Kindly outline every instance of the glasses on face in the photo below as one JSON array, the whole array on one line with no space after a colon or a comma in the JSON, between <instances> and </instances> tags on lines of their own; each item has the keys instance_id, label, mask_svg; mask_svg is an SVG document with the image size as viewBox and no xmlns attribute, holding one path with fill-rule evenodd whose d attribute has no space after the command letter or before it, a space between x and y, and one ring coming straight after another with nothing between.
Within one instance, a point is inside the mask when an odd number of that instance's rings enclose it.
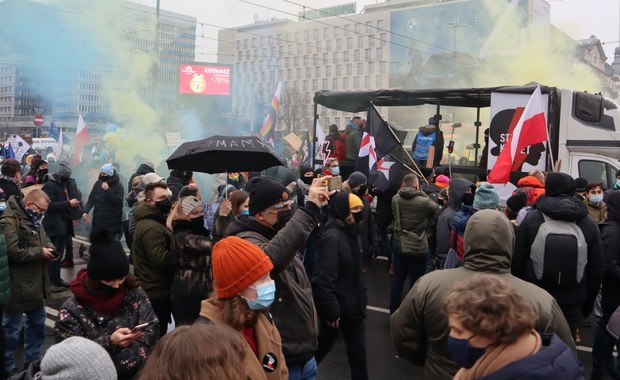
<instances>
[{"instance_id":1,"label":"glasses on face","mask_svg":"<svg viewBox=\"0 0 620 380\"><path fill-rule=\"evenodd\" d=\"M292 200L287 200L289 201L284 201L272 206L272 210L267 210L268 213L272 214L276 214L280 212L280 211L291 210Z\"/></svg>"},{"instance_id":2,"label":"glasses on face","mask_svg":"<svg viewBox=\"0 0 620 380\"><path fill-rule=\"evenodd\" d=\"M40 213L45 213L47 210L47 208L43 208L38 205L34 202L31 202L37 209Z\"/></svg>"}]
</instances>

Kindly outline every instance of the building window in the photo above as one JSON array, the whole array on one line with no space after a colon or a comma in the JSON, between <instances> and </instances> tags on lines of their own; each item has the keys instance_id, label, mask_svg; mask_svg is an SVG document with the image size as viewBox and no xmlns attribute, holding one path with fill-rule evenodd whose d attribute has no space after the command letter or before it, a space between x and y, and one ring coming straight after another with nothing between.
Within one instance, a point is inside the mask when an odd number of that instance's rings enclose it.
<instances>
[{"instance_id":1,"label":"building window","mask_svg":"<svg viewBox=\"0 0 620 380\"><path fill-rule=\"evenodd\" d=\"M378 19L380 20L377 20L377 28L379 29L383 29L383 27L384 21L382 19Z\"/></svg>"},{"instance_id":2,"label":"building window","mask_svg":"<svg viewBox=\"0 0 620 380\"><path fill-rule=\"evenodd\" d=\"M364 35L358 35L357 40L357 48L359 49L363 48Z\"/></svg>"},{"instance_id":3,"label":"building window","mask_svg":"<svg viewBox=\"0 0 620 380\"><path fill-rule=\"evenodd\" d=\"M319 29L317 28L315 28L313 32L314 36L314 40L318 40L320 36L319 33Z\"/></svg>"},{"instance_id":4,"label":"building window","mask_svg":"<svg viewBox=\"0 0 620 380\"><path fill-rule=\"evenodd\" d=\"M347 77L343 77L343 90L347 90L349 87L349 78Z\"/></svg>"},{"instance_id":5,"label":"building window","mask_svg":"<svg viewBox=\"0 0 620 380\"><path fill-rule=\"evenodd\" d=\"M383 87L382 81L382 77L381 75L377 75L376 78L376 88L379 89Z\"/></svg>"},{"instance_id":6,"label":"building window","mask_svg":"<svg viewBox=\"0 0 620 380\"><path fill-rule=\"evenodd\" d=\"M312 52L312 42L308 42L306 46L307 46L307 49L306 50L307 54L311 54Z\"/></svg>"},{"instance_id":7,"label":"building window","mask_svg":"<svg viewBox=\"0 0 620 380\"><path fill-rule=\"evenodd\" d=\"M366 29L366 34L370 34L372 31L372 21L368 21L365 23Z\"/></svg>"},{"instance_id":8,"label":"building window","mask_svg":"<svg viewBox=\"0 0 620 380\"><path fill-rule=\"evenodd\" d=\"M377 47L376 52L376 59L378 60L382 60L383 50L383 48L381 47Z\"/></svg>"},{"instance_id":9,"label":"building window","mask_svg":"<svg viewBox=\"0 0 620 380\"><path fill-rule=\"evenodd\" d=\"M328 81L325 77L323 80L322 78L322 89L328 89Z\"/></svg>"},{"instance_id":10,"label":"building window","mask_svg":"<svg viewBox=\"0 0 620 380\"><path fill-rule=\"evenodd\" d=\"M312 91L317 91L318 89L318 81L317 79L313 79L312 82Z\"/></svg>"},{"instance_id":11,"label":"building window","mask_svg":"<svg viewBox=\"0 0 620 380\"><path fill-rule=\"evenodd\" d=\"M354 57L353 57L356 62L360 61L361 57L360 56L360 52L359 50L355 50L354 53Z\"/></svg>"},{"instance_id":12,"label":"building window","mask_svg":"<svg viewBox=\"0 0 620 380\"><path fill-rule=\"evenodd\" d=\"M346 74L347 76L351 76L352 74L352 64L350 63L346 65Z\"/></svg>"},{"instance_id":13,"label":"building window","mask_svg":"<svg viewBox=\"0 0 620 380\"><path fill-rule=\"evenodd\" d=\"M318 64L318 54L314 54L313 57L313 66L317 66Z\"/></svg>"},{"instance_id":14,"label":"building window","mask_svg":"<svg viewBox=\"0 0 620 380\"><path fill-rule=\"evenodd\" d=\"M326 66L326 68L325 73L327 77L331 77L331 66L327 65L329 66Z\"/></svg>"},{"instance_id":15,"label":"building window","mask_svg":"<svg viewBox=\"0 0 620 380\"><path fill-rule=\"evenodd\" d=\"M375 62L372 61L368 62L368 70L370 74L373 74L374 72L374 63Z\"/></svg>"},{"instance_id":16,"label":"building window","mask_svg":"<svg viewBox=\"0 0 620 380\"><path fill-rule=\"evenodd\" d=\"M347 37L347 49L349 49L349 50L353 48L353 38L351 37Z\"/></svg>"},{"instance_id":17,"label":"building window","mask_svg":"<svg viewBox=\"0 0 620 380\"><path fill-rule=\"evenodd\" d=\"M364 78L364 88L368 89L369 87L370 89L370 76L366 75Z\"/></svg>"},{"instance_id":18,"label":"building window","mask_svg":"<svg viewBox=\"0 0 620 380\"><path fill-rule=\"evenodd\" d=\"M372 49L369 48L365 49L365 59L366 61L370 61L371 59L371 50Z\"/></svg>"},{"instance_id":19,"label":"building window","mask_svg":"<svg viewBox=\"0 0 620 380\"><path fill-rule=\"evenodd\" d=\"M355 23L355 27L354 27L356 35L357 33L358 35L361 31L361 23Z\"/></svg>"},{"instance_id":20,"label":"building window","mask_svg":"<svg viewBox=\"0 0 620 380\"><path fill-rule=\"evenodd\" d=\"M323 53L323 64L326 65L328 64L328 53Z\"/></svg>"},{"instance_id":21,"label":"building window","mask_svg":"<svg viewBox=\"0 0 620 380\"><path fill-rule=\"evenodd\" d=\"M305 30L304 33L304 41L306 42L310 40L310 32L309 30Z\"/></svg>"},{"instance_id":22,"label":"building window","mask_svg":"<svg viewBox=\"0 0 620 380\"><path fill-rule=\"evenodd\" d=\"M343 54L343 60L345 63L349 61L349 51L344 51Z\"/></svg>"},{"instance_id":23,"label":"building window","mask_svg":"<svg viewBox=\"0 0 620 380\"><path fill-rule=\"evenodd\" d=\"M292 69L287 69L287 80L292 80Z\"/></svg>"},{"instance_id":24,"label":"building window","mask_svg":"<svg viewBox=\"0 0 620 380\"><path fill-rule=\"evenodd\" d=\"M343 46L342 45L342 38L338 38L336 41L336 49L338 50L342 50Z\"/></svg>"},{"instance_id":25,"label":"building window","mask_svg":"<svg viewBox=\"0 0 620 380\"><path fill-rule=\"evenodd\" d=\"M306 67L305 72L306 70L306 77L308 80L311 76L311 67L307 66L309 67Z\"/></svg>"},{"instance_id":26,"label":"building window","mask_svg":"<svg viewBox=\"0 0 620 380\"><path fill-rule=\"evenodd\" d=\"M360 62L358 63L357 64L357 75L361 75L363 71L363 64L364 63Z\"/></svg>"},{"instance_id":27,"label":"building window","mask_svg":"<svg viewBox=\"0 0 620 380\"><path fill-rule=\"evenodd\" d=\"M327 40L326 43L326 49L329 51L333 50L332 49L332 40Z\"/></svg>"},{"instance_id":28,"label":"building window","mask_svg":"<svg viewBox=\"0 0 620 380\"><path fill-rule=\"evenodd\" d=\"M368 42L368 46L370 47L374 47L375 45L375 36L376 35L372 34L367 37L369 37Z\"/></svg>"},{"instance_id":29,"label":"building window","mask_svg":"<svg viewBox=\"0 0 620 380\"><path fill-rule=\"evenodd\" d=\"M338 57L339 53L338 51L334 51L333 54L333 63L337 63L338 61Z\"/></svg>"},{"instance_id":30,"label":"building window","mask_svg":"<svg viewBox=\"0 0 620 380\"><path fill-rule=\"evenodd\" d=\"M303 80L302 84L303 88L303 92L307 92L308 90L308 82L307 80Z\"/></svg>"},{"instance_id":31,"label":"building window","mask_svg":"<svg viewBox=\"0 0 620 380\"><path fill-rule=\"evenodd\" d=\"M338 77L340 77L342 74L342 66L341 64L337 64L336 67L335 75Z\"/></svg>"},{"instance_id":32,"label":"building window","mask_svg":"<svg viewBox=\"0 0 620 380\"><path fill-rule=\"evenodd\" d=\"M381 33L380 36L380 46L386 46L387 43L386 38L386 33Z\"/></svg>"},{"instance_id":33,"label":"building window","mask_svg":"<svg viewBox=\"0 0 620 380\"><path fill-rule=\"evenodd\" d=\"M296 79L301 79L301 68L297 67L299 68L296 68Z\"/></svg>"},{"instance_id":34,"label":"building window","mask_svg":"<svg viewBox=\"0 0 620 380\"><path fill-rule=\"evenodd\" d=\"M329 37L329 27L324 27L323 30L323 39L328 39Z\"/></svg>"},{"instance_id":35,"label":"building window","mask_svg":"<svg viewBox=\"0 0 620 380\"><path fill-rule=\"evenodd\" d=\"M323 66L316 66L315 72L316 70L315 76L318 78L322 77L321 76L321 67Z\"/></svg>"},{"instance_id":36,"label":"building window","mask_svg":"<svg viewBox=\"0 0 620 380\"><path fill-rule=\"evenodd\" d=\"M333 90L337 90L338 88L338 78L333 78L332 83L332 88Z\"/></svg>"}]
</instances>

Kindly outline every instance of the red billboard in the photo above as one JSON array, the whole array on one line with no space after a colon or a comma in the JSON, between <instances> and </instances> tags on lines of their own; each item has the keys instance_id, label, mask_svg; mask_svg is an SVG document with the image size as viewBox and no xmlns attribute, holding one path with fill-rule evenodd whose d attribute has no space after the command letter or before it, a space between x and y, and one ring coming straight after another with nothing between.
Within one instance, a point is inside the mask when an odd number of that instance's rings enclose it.
<instances>
[{"instance_id":1,"label":"red billboard","mask_svg":"<svg viewBox=\"0 0 620 380\"><path fill-rule=\"evenodd\" d=\"M211 95L220 96L230 96L231 66L200 64L181 64L180 71L179 92L185 94Z\"/></svg>"}]
</instances>

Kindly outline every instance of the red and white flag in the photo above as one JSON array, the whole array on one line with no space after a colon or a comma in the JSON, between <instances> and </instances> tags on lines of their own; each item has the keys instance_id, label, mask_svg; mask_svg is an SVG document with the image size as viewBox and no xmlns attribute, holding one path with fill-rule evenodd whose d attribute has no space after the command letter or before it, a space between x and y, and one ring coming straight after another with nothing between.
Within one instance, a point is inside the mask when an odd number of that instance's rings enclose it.
<instances>
[{"instance_id":1,"label":"red and white flag","mask_svg":"<svg viewBox=\"0 0 620 380\"><path fill-rule=\"evenodd\" d=\"M548 141L547 123L540 86L537 86L529 100L522 114L513 131L510 135L506 144L499 155L496 162L488 176L488 182L493 183L505 183L509 182L510 173L517 154L529 146Z\"/></svg>"},{"instance_id":2,"label":"red and white flag","mask_svg":"<svg viewBox=\"0 0 620 380\"><path fill-rule=\"evenodd\" d=\"M75 140L73 156L72 162L75 166L81 161L81 157L83 149L91 140L91 138L81 114L79 116Z\"/></svg>"}]
</instances>

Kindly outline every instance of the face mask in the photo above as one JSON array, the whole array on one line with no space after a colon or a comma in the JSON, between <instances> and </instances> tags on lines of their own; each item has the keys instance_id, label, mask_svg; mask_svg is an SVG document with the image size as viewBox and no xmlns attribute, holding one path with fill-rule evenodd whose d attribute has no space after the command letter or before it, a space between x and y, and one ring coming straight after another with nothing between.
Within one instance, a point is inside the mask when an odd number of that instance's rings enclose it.
<instances>
[{"instance_id":1,"label":"face mask","mask_svg":"<svg viewBox=\"0 0 620 380\"><path fill-rule=\"evenodd\" d=\"M0 212L1 212L5 211L6 207L6 203L2 202L1 204L0 202Z\"/></svg>"},{"instance_id":2,"label":"face mask","mask_svg":"<svg viewBox=\"0 0 620 380\"><path fill-rule=\"evenodd\" d=\"M458 339L448 335L448 341L447 343L448 349L454 362L461 367L469 369L483 356L485 352L485 348L473 347L469 341L473 336L467 339Z\"/></svg>"},{"instance_id":3,"label":"face mask","mask_svg":"<svg viewBox=\"0 0 620 380\"><path fill-rule=\"evenodd\" d=\"M155 206L164 214L168 214L172 206L170 198L166 198L166 199L155 202Z\"/></svg>"},{"instance_id":4,"label":"face mask","mask_svg":"<svg viewBox=\"0 0 620 380\"><path fill-rule=\"evenodd\" d=\"M590 197L589 197L591 202L597 204L603 201L603 195L590 195Z\"/></svg>"},{"instance_id":5,"label":"face mask","mask_svg":"<svg viewBox=\"0 0 620 380\"><path fill-rule=\"evenodd\" d=\"M99 178L99 180L103 182L107 182L109 180L109 176L105 175L100 175Z\"/></svg>"},{"instance_id":6,"label":"face mask","mask_svg":"<svg viewBox=\"0 0 620 380\"><path fill-rule=\"evenodd\" d=\"M473 193L467 193L465 194L464 194L462 199L462 203L469 206L472 206L473 204L475 194Z\"/></svg>"},{"instance_id":7,"label":"face mask","mask_svg":"<svg viewBox=\"0 0 620 380\"><path fill-rule=\"evenodd\" d=\"M274 302L275 298L275 293L276 289L274 279L268 282L260 285L255 288L257 295L257 300L250 300L244 297L248 306L252 310L262 310L267 308Z\"/></svg>"},{"instance_id":8,"label":"face mask","mask_svg":"<svg viewBox=\"0 0 620 380\"><path fill-rule=\"evenodd\" d=\"M48 169L39 169L37 172L39 177L43 177L44 176L48 173Z\"/></svg>"},{"instance_id":9,"label":"face mask","mask_svg":"<svg viewBox=\"0 0 620 380\"><path fill-rule=\"evenodd\" d=\"M292 217L293 215L293 210L288 210L284 211L278 212L277 217L277 221L272 227L277 231L281 230Z\"/></svg>"},{"instance_id":10,"label":"face mask","mask_svg":"<svg viewBox=\"0 0 620 380\"><path fill-rule=\"evenodd\" d=\"M27 214L36 225L40 224L44 217L44 214L30 209L28 208L25 209Z\"/></svg>"},{"instance_id":11,"label":"face mask","mask_svg":"<svg viewBox=\"0 0 620 380\"><path fill-rule=\"evenodd\" d=\"M356 193L356 195L365 196L367 191L367 185L361 185Z\"/></svg>"},{"instance_id":12,"label":"face mask","mask_svg":"<svg viewBox=\"0 0 620 380\"><path fill-rule=\"evenodd\" d=\"M333 167L329 169L334 176L340 175L340 167L338 166L334 167Z\"/></svg>"},{"instance_id":13,"label":"face mask","mask_svg":"<svg viewBox=\"0 0 620 380\"><path fill-rule=\"evenodd\" d=\"M100 281L99 286L99 287L106 296L110 296L110 297L114 296L119 293L122 287L122 285L117 288L107 285L101 282Z\"/></svg>"},{"instance_id":14,"label":"face mask","mask_svg":"<svg viewBox=\"0 0 620 380\"><path fill-rule=\"evenodd\" d=\"M302 176L301 179L303 183L307 185L311 185L313 181L314 177L310 177Z\"/></svg>"},{"instance_id":15,"label":"face mask","mask_svg":"<svg viewBox=\"0 0 620 380\"><path fill-rule=\"evenodd\" d=\"M359 224L363 219L363 213L361 210L360 212L354 213L352 214L356 224Z\"/></svg>"},{"instance_id":16,"label":"face mask","mask_svg":"<svg viewBox=\"0 0 620 380\"><path fill-rule=\"evenodd\" d=\"M249 209L243 209L242 208L241 213L240 215L245 216L249 216Z\"/></svg>"},{"instance_id":17,"label":"face mask","mask_svg":"<svg viewBox=\"0 0 620 380\"><path fill-rule=\"evenodd\" d=\"M199 229L204 228L204 216L200 216L190 219L191 224L193 228Z\"/></svg>"}]
</instances>

